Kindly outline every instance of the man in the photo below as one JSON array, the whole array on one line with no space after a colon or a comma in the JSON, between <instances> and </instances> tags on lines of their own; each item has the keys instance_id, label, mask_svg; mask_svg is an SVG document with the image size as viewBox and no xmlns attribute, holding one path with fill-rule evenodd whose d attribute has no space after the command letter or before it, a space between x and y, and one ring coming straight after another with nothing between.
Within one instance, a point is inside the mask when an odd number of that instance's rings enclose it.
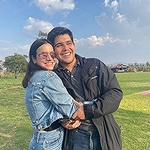
<instances>
[{"instance_id":1,"label":"man","mask_svg":"<svg viewBox=\"0 0 150 150\"><path fill-rule=\"evenodd\" d=\"M73 40L72 32L68 29L63 27L56 27L51 30L48 34L48 39L53 43L56 55L59 62L58 67L55 71L59 76L62 80L69 93L73 96L76 101L83 103L83 105L78 105L79 107L72 117L73 119L77 120L81 120L81 124L78 128L74 129L72 123L66 122L61 125L70 130L66 130L66 134L64 142L64 150L111 150L121 150L122 148L120 133L120 129L113 117L112 114L114 112L118 109L123 94L116 78L115 74L104 64L100 60L92 58L87 59L76 54L75 53L75 44Z\"/></svg>"}]
</instances>

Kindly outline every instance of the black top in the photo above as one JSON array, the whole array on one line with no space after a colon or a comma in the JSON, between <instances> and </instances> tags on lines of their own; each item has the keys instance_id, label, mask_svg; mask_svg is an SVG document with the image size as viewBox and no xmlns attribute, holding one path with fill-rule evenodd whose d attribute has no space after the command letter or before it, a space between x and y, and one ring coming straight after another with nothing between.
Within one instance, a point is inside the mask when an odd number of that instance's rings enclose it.
<instances>
[{"instance_id":1,"label":"black top","mask_svg":"<svg viewBox=\"0 0 150 150\"><path fill-rule=\"evenodd\" d=\"M60 70L65 73L63 73L65 77L71 84L74 90L75 96L74 94L74 99L79 102L83 102L85 98L85 97L82 84L81 73L81 67L80 62L78 58L75 59L77 59L77 63L76 64L72 70L71 73L68 69L64 69L59 63L58 65L58 69L60 69ZM94 130L95 132L96 128L94 124L93 124L92 120L86 119L87 120L82 120L81 123L81 125L77 128L88 131L91 130L89 131Z\"/></svg>"}]
</instances>

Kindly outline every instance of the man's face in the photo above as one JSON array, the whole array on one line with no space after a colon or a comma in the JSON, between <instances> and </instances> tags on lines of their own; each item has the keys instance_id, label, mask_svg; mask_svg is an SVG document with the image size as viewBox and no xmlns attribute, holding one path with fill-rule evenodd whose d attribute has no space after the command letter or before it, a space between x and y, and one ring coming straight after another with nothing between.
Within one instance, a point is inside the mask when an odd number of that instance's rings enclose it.
<instances>
[{"instance_id":1,"label":"man's face","mask_svg":"<svg viewBox=\"0 0 150 150\"><path fill-rule=\"evenodd\" d=\"M65 35L60 35L56 37L55 36L54 43L54 44L56 56L60 63L65 69L66 66L66 69L68 65L73 67L76 62L75 55L75 45L72 41L69 35L67 34L63 34Z\"/></svg>"}]
</instances>

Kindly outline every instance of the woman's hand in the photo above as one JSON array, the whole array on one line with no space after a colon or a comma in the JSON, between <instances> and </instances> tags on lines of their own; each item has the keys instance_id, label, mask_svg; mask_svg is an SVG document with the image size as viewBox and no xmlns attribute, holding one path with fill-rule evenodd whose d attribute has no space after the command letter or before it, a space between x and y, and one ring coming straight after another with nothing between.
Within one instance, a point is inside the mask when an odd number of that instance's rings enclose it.
<instances>
[{"instance_id":1,"label":"woman's hand","mask_svg":"<svg viewBox=\"0 0 150 150\"><path fill-rule=\"evenodd\" d=\"M65 128L70 130L73 129L78 128L76 127L80 126L81 122L78 120L70 120L68 121L61 121L61 125Z\"/></svg>"}]
</instances>

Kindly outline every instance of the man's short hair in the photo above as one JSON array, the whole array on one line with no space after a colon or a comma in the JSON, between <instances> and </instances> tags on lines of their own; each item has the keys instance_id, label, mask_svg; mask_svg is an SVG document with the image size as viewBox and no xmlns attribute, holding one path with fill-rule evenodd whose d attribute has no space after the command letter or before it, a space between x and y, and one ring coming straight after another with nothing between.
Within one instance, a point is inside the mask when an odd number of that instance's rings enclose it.
<instances>
[{"instance_id":1,"label":"man's short hair","mask_svg":"<svg viewBox=\"0 0 150 150\"><path fill-rule=\"evenodd\" d=\"M52 29L48 34L47 38L54 46L54 40L56 36L67 34L69 35L73 43L74 43L73 39L73 35L71 31L68 29L64 27L56 27Z\"/></svg>"}]
</instances>

